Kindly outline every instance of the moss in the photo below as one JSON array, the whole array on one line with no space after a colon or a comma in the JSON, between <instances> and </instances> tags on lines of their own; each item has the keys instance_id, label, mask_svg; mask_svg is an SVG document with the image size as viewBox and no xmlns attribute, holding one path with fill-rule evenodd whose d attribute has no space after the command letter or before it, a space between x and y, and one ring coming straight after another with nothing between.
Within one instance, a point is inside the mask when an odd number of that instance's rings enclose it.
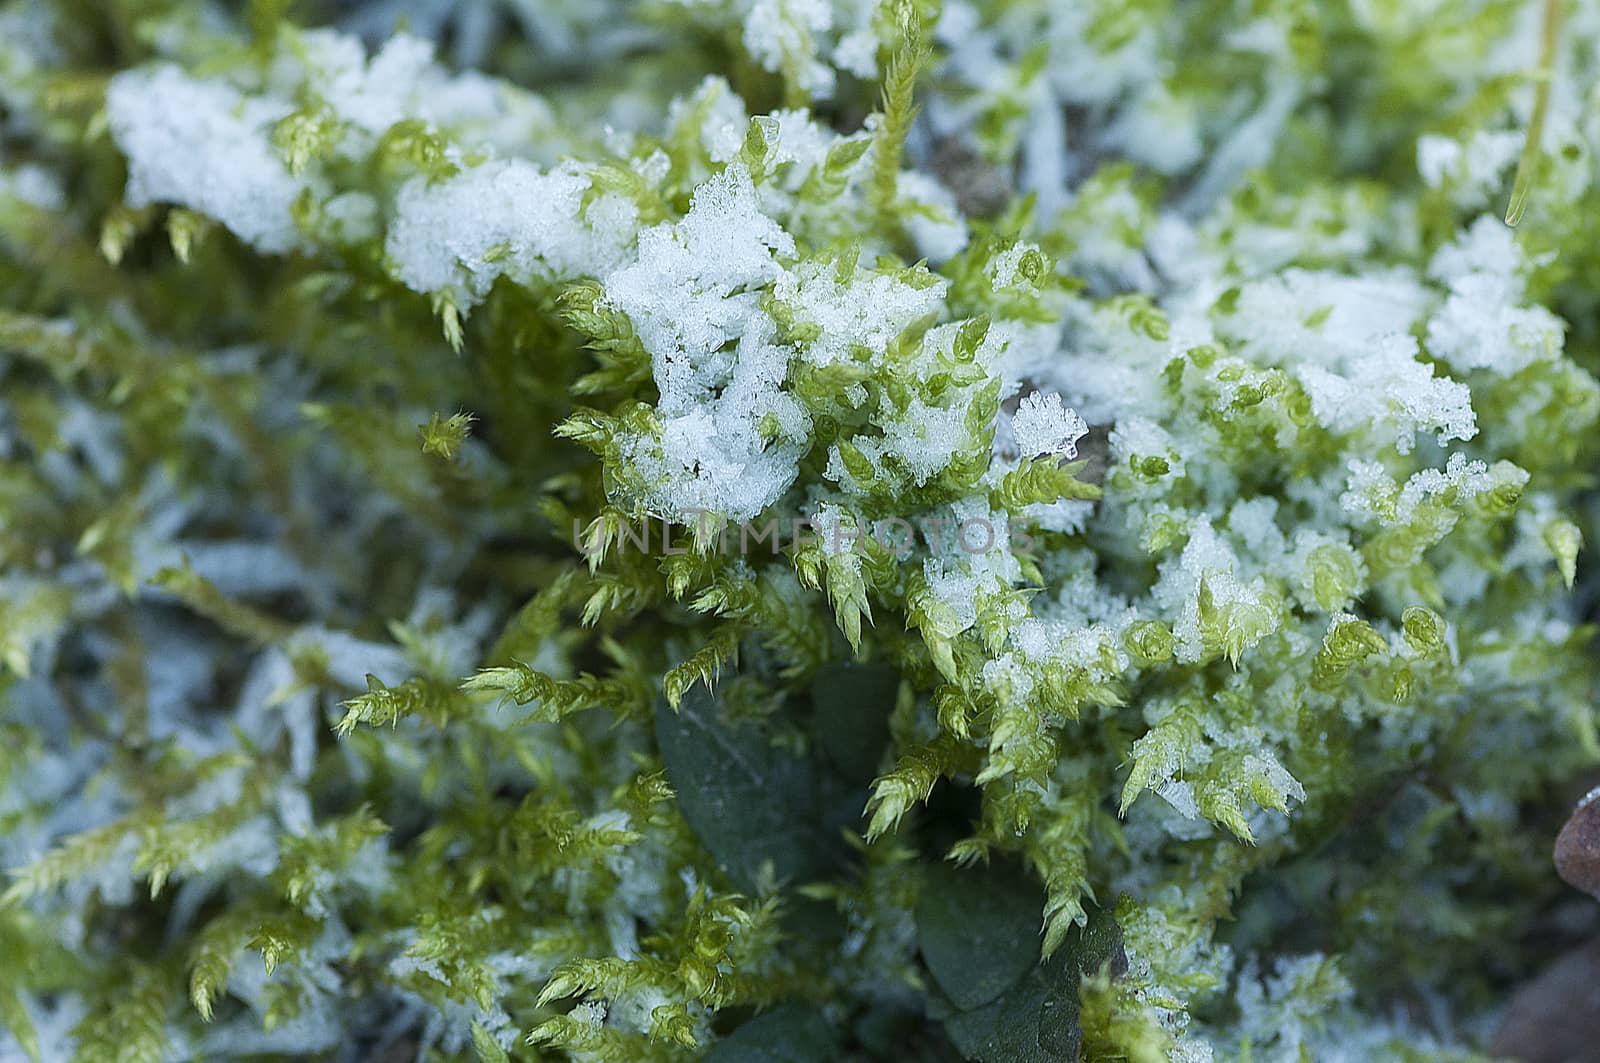
<instances>
[{"instance_id":1,"label":"moss","mask_svg":"<svg viewBox=\"0 0 1600 1063\"><path fill-rule=\"evenodd\" d=\"M1567 907L1548 852L1573 786L1600 762L1592 622L1596 439L1593 189L1588 20L1552 24L1510 231L1500 223L1534 87L1509 84L1497 55L1539 52L1541 25L1496 2L1478 12L1330 4L992 3L409 4L412 34L389 34L388 5L252 4L242 19L211 7L13 0L0 9L0 848L11 881L0 904L0 1021L30 1058L807 1059L1468 1059L1492 1037L1497 1001L1597 916ZM995 168L1001 200L970 219L954 158Z\"/></svg>"}]
</instances>

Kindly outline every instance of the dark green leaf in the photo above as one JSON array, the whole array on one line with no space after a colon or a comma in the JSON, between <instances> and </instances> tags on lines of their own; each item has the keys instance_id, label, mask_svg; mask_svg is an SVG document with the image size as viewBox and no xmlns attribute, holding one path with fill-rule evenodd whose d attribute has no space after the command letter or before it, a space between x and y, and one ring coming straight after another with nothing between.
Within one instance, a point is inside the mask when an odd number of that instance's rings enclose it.
<instances>
[{"instance_id":1,"label":"dark green leaf","mask_svg":"<svg viewBox=\"0 0 1600 1063\"><path fill-rule=\"evenodd\" d=\"M905 1000L878 1001L859 1015L852 1027L853 1038L866 1052L875 1057L887 1059L917 1057L906 1051L906 1046L920 1037L927 1037L927 1024L923 1009ZM931 1047L925 1044L921 1048Z\"/></svg>"},{"instance_id":2,"label":"dark green leaf","mask_svg":"<svg viewBox=\"0 0 1600 1063\"><path fill-rule=\"evenodd\" d=\"M715 696L698 687L686 694L676 713L662 701L656 713L656 739L682 814L700 841L740 888L754 891L762 866L769 863L780 880L807 880L822 876L841 854L842 844L823 830L814 765L789 750L775 747L754 723L734 725L723 719Z\"/></svg>"},{"instance_id":3,"label":"dark green leaf","mask_svg":"<svg viewBox=\"0 0 1600 1063\"><path fill-rule=\"evenodd\" d=\"M846 779L866 784L877 774L885 747L889 741L888 718L898 694L899 677L895 670L883 665L843 662L824 665L817 673L812 690L814 709L814 732L821 751Z\"/></svg>"},{"instance_id":4,"label":"dark green leaf","mask_svg":"<svg viewBox=\"0 0 1600 1063\"><path fill-rule=\"evenodd\" d=\"M1040 980L1030 977L997 1000L980 1008L957 1014L946 1021L946 1028L951 1040L967 1059L987 1063L1056 1063L1076 1059L1076 1054L1064 1055L1050 1050L1042 1043L1040 1019L1046 999L1046 991Z\"/></svg>"},{"instance_id":5,"label":"dark green leaf","mask_svg":"<svg viewBox=\"0 0 1600 1063\"><path fill-rule=\"evenodd\" d=\"M1080 1057L1082 1041L1078 992L1082 977L1107 965L1113 978L1126 972L1127 964L1119 928L1110 913L1093 912L1087 926L1071 936L1048 962L1035 966L997 998L981 1006L942 1015L948 1037L964 1057L977 1063L1075 1063Z\"/></svg>"},{"instance_id":6,"label":"dark green leaf","mask_svg":"<svg viewBox=\"0 0 1600 1063\"><path fill-rule=\"evenodd\" d=\"M705 1057L705 1063L830 1063L837 1058L837 1047L831 1030L820 1014L810 1007L788 1005L763 1014L743 1024L729 1036L717 1042Z\"/></svg>"},{"instance_id":7,"label":"dark green leaf","mask_svg":"<svg viewBox=\"0 0 1600 1063\"><path fill-rule=\"evenodd\" d=\"M1018 870L1002 866L961 869L943 864L930 868L915 913L919 942L923 957L938 984L960 1010L970 1010L994 1000L1037 964L1041 947L1040 928L1044 898L1041 890Z\"/></svg>"}]
</instances>

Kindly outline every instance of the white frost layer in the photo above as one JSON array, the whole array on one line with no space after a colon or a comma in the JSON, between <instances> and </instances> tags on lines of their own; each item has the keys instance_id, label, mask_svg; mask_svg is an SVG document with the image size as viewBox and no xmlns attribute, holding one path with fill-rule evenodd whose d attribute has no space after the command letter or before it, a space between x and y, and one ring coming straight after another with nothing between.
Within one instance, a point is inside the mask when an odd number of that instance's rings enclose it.
<instances>
[{"instance_id":1,"label":"white frost layer","mask_svg":"<svg viewBox=\"0 0 1600 1063\"><path fill-rule=\"evenodd\" d=\"M270 144L270 127L292 109L282 102L245 97L224 82L196 80L172 65L119 72L108 85L106 111L113 139L128 161L127 203L134 208L160 202L181 204L215 218L246 243L263 252L282 253L302 247L304 242L293 222L291 207L309 182L291 175Z\"/></svg>"},{"instance_id":2,"label":"white frost layer","mask_svg":"<svg viewBox=\"0 0 1600 1063\"><path fill-rule=\"evenodd\" d=\"M759 209L750 176L739 166L731 166L696 190L689 213L679 223L658 225L639 234L637 261L611 274L604 282L610 302L628 315L653 362L663 412L683 412L723 382L730 367L726 357L714 357L724 345L740 337L758 306L757 290L774 280L783 270L773 255L795 256L794 240Z\"/></svg>"},{"instance_id":3,"label":"white frost layer","mask_svg":"<svg viewBox=\"0 0 1600 1063\"><path fill-rule=\"evenodd\" d=\"M888 274L860 272L849 284L841 284L831 263L808 260L779 278L772 289L775 296L791 308L797 323L815 328L815 338L804 343L807 360L822 367L849 359L855 350L864 347L877 358L910 323L938 311L948 285L943 280L918 288Z\"/></svg>"},{"instance_id":4,"label":"white frost layer","mask_svg":"<svg viewBox=\"0 0 1600 1063\"><path fill-rule=\"evenodd\" d=\"M1503 375L1512 375L1539 361L1558 357L1563 343L1563 322L1542 306L1518 307L1523 295L1523 272L1530 266L1509 229L1497 219L1487 215L1436 253L1429 267L1430 275L1449 285L1451 296L1429 322L1426 340L1431 353L1458 370L1486 370Z\"/></svg>"},{"instance_id":5,"label":"white frost layer","mask_svg":"<svg viewBox=\"0 0 1600 1063\"><path fill-rule=\"evenodd\" d=\"M1311 399L1313 415L1324 426L1343 435L1366 425L1393 434L1397 451L1408 453L1418 432L1433 432L1439 443L1472 438L1478 430L1466 385L1434 376L1434 367L1419 360L1419 346L1408 333L1412 323L1422 316L1430 296L1407 271L1359 277L1294 269L1243 288L1236 316L1229 326L1250 359L1291 368Z\"/></svg>"},{"instance_id":6,"label":"white frost layer","mask_svg":"<svg viewBox=\"0 0 1600 1063\"><path fill-rule=\"evenodd\" d=\"M792 484L808 422L798 402L780 388L787 374L790 351L774 343L775 324L760 307L760 290L783 274L780 258L796 254L793 238L760 210L749 174L736 163L700 186L684 219L658 225L639 234L637 259L605 278L608 301L627 314L652 361L663 429L659 438L636 439L629 456L648 480L646 503L655 511L677 517L699 508L739 519L755 516Z\"/></svg>"},{"instance_id":7,"label":"white frost layer","mask_svg":"<svg viewBox=\"0 0 1600 1063\"><path fill-rule=\"evenodd\" d=\"M422 293L452 292L462 308L479 301L502 274L521 282L602 274L622 263L636 227L637 211L626 199L609 195L598 198L584 215L582 203L591 181L573 165L565 164L548 173L523 160L487 162L436 184L417 176L401 187L385 246L397 280Z\"/></svg>"}]
</instances>

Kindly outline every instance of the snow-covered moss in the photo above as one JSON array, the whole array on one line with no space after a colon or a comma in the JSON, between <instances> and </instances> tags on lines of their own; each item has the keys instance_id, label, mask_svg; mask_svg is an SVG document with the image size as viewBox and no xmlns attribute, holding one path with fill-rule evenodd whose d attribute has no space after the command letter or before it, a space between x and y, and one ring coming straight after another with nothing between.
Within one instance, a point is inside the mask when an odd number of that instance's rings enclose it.
<instances>
[{"instance_id":1,"label":"snow-covered moss","mask_svg":"<svg viewBox=\"0 0 1600 1063\"><path fill-rule=\"evenodd\" d=\"M407 0L279 5L8 3L0 15L0 862L12 876L0 905L0 1058L580 1059L907 1058L1148 1060L1477 1059L1509 988L1600 917L1563 904L1547 855L1573 782L1597 765L1592 476L1600 435L1595 77L1600 11L1573 3L1543 60L1534 5L686 0L657 4ZM1528 126L1536 132L1519 228L1499 219Z\"/></svg>"}]
</instances>

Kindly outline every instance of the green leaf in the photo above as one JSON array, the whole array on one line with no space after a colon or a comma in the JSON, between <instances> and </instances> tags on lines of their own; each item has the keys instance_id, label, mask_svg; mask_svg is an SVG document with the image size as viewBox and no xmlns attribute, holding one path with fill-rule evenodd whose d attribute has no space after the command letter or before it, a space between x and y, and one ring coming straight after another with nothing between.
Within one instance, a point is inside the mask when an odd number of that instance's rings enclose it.
<instances>
[{"instance_id":1,"label":"green leaf","mask_svg":"<svg viewBox=\"0 0 1600 1063\"><path fill-rule=\"evenodd\" d=\"M705 1063L827 1063L839 1057L832 1030L818 1012L807 1006L788 1005L763 1014L743 1024L730 1035L717 1042L705 1057Z\"/></svg>"},{"instance_id":2,"label":"green leaf","mask_svg":"<svg viewBox=\"0 0 1600 1063\"><path fill-rule=\"evenodd\" d=\"M1114 978L1128 969L1119 927L1110 912L1098 911L1047 961L1034 967L996 999L979 1007L944 1016L948 1037L965 1058L983 1063L1075 1063L1080 1058L1083 1036L1080 1021L1079 983L1104 969Z\"/></svg>"},{"instance_id":3,"label":"green leaf","mask_svg":"<svg viewBox=\"0 0 1600 1063\"><path fill-rule=\"evenodd\" d=\"M422 452L441 458L446 461L453 461L470 432L471 426L476 419L474 415L461 411L444 418L434 411L427 423L418 426Z\"/></svg>"},{"instance_id":4,"label":"green leaf","mask_svg":"<svg viewBox=\"0 0 1600 1063\"><path fill-rule=\"evenodd\" d=\"M824 756L848 779L868 783L877 773L883 751L889 740L888 718L895 705L899 688L899 677L895 670L883 665L840 662L825 665L818 671L812 686L814 734Z\"/></svg>"},{"instance_id":5,"label":"green leaf","mask_svg":"<svg viewBox=\"0 0 1600 1063\"><path fill-rule=\"evenodd\" d=\"M735 725L722 718L719 700L700 686L686 693L675 714L663 700L656 709L656 741L683 816L704 846L741 889L754 891L767 864L779 880L811 879L822 875L842 855L843 843L827 835L820 812L816 766L790 750L774 747L760 728L750 723Z\"/></svg>"},{"instance_id":6,"label":"green leaf","mask_svg":"<svg viewBox=\"0 0 1600 1063\"><path fill-rule=\"evenodd\" d=\"M1040 914L1045 903L1042 891L1019 871L999 866L964 870L941 864L931 868L916 907L915 917L921 953L939 986L961 1010L970 1010L995 1000L1037 963L1040 951Z\"/></svg>"},{"instance_id":7,"label":"green leaf","mask_svg":"<svg viewBox=\"0 0 1600 1063\"><path fill-rule=\"evenodd\" d=\"M471 1035L476 1058L483 1063L508 1063L509 1057L505 1049L500 1046L480 1023L474 1022L471 1028Z\"/></svg>"},{"instance_id":8,"label":"green leaf","mask_svg":"<svg viewBox=\"0 0 1600 1063\"><path fill-rule=\"evenodd\" d=\"M1539 62L1536 78L1535 99L1504 220L1508 226L1514 227L1520 222L1530 196L1536 167L1541 155L1543 129L1548 108L1551 83L1553 79L1561 16L1561 0L1545 0L1542 9Z\"/></svg>"},{"instance_id":9,"label":"green leaf","mask_svg":"<svg viewBox=\"0 0 1600 1063\"><path fill-rule=\"evenodd\" d=\"M1016 990L981 1008L955 1015L946 1021L947 1034L965 1058L986 1063L1057 1063L1077 1059L1081 1033L1073 1021L1063 1030L1052 1024L1048 1048L1045 1042L1041 1020L1047 1001L1045 988L1032 979Z\"/></svg>"},{"instance_id":10,"label":"green leaf","mask_svg":"<svg viewBox=\"0 0 1600 1063\"><path fill-rule=\"evenodd\" d=\"M29 1060L38 1063L41 1057L37 1033L29 1015L14 987L0 987L0 1028L7 1029Z\"/></svg>"}]
</instances>

